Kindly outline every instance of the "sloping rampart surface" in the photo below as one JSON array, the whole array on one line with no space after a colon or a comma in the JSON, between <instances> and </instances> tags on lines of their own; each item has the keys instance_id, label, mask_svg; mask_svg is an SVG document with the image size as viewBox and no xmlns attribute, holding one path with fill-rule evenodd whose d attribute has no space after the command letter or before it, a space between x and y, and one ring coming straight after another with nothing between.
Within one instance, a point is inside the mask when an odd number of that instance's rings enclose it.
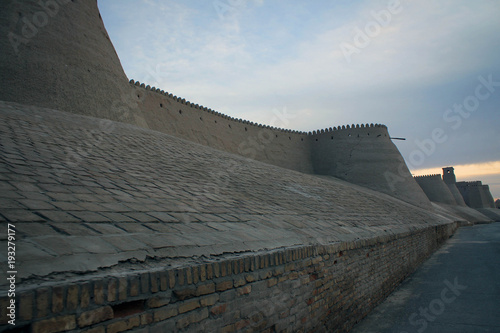
<instances>
[{"instance_id":1,"label":"sloping rampart surface","mask_svg":"<svg viewBox=\"0 0 500 333\"><path fill-rule=\"evenodd\" d=\"M244 158L162 133L116 122L0 101L0 221L15 230L18 249L16 255L17 331L46 332L56 329L79 331L116 331L133 329L166 332L233 330L237 327L258 330L289 329L293 331L310 330L348 330L382 300L431 253L456 230L457 224L450 219L380 193L336 179L310 175ZM6 311L10 300L6 293L0 293L0 331L8 329ZM0 246L8 247L4 238Z\"/></svg>"},{"instance_id":2,"label":"sloping rampart surface","mask_svg":"<svg viewBox=\"0 0 500 333\"><path fill-rule=\"evenodd\" d=\"M246 159L157 132L114 122L14 104L1 103L1 121L3 177L0 181L4 189L1 215L4 220L15 223L19 234L27 243L19 258L25 268L21 276L25 279L32 275L46 276L56 271L87 271L114 265L120 261L132 259L143 260L147 257L176 259L277 248L303 244L323 244L396 233L449 222L429 212L382 194L350 186L346 183L312 176Z\"/></svg>"}]
</instances>

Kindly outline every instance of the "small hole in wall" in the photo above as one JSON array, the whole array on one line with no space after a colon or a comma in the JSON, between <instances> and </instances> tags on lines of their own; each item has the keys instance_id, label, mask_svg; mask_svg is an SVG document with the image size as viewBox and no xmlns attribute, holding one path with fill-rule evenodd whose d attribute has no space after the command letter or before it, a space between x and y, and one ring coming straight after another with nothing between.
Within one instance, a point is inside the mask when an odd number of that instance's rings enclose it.
<instances>
[{"instance_id":1,"label":"small hole in wall","mask_svg":"<svg viewBox=\"0 0 500 333\"><path fill-rule=\"evenodd\" d=\"M304 141L303 137L302 139L301 137L301 141Z\"/></svg>"},{"instance_id":2,"label":"small hole in wall","mask_svg":"<svg viewBox=\"0 0 500 333\"><path fill-rule=\"evenodd\" d=\"M179 110L179 114L182 114L182 110Z\"/></svg>"},{"instance_id":3,"label":"small hole in wall","mask_svg":"<svg viewBox=\"0 0 500 333\"><path fill-rule=\"evenodd\" d=\"M343 256L343 252L341 250L338 255L339 257Z\"/></svg>"},{"instance_id":4,"label":"small hole in wall","mask_svg":"<svg viewBox=\"0 0 500 333\"><path fill-rule=\"evenodd\" d=\"M318 141L318 139L315 139L315 141Z\"/></svg>"},{"instance_id":5,"label":"small hole in wall","mask_svg":"<svg viewBox=\"0 0 500 333\"><path fill-rule=\"evenodd\" d=\"M216 123L217 123L217 120L213 121Z\"/></svg>"},{"instance_id":6,"label":"small hole in wall","mask_svg":"<svg viewBox=\"0 0 500 333\"><path fill-rule=\"evenodd\" d=\"M351 133L350 134L349 132L348 137L351 137Z\"/></svg>"},{"instance_id":7,"label":"small hole in wall","mask_svg":"<svg viewBox=\"0 0 500 333\"><path fill-rule=\"evenodd\" d=\"M368 137L370 134L371 133L367 133Z\"/></svg>"},{"instance_id":8,"label":"small hole in wall","mask_svg":"<svg viewBox=\"0 0 500 333\"><path fill-rule=\"evenodd\" d=\"M4 332L13 333L17 333L32 332L31 324L29 324L25 326L18 326L14 328L12 328Z\"/></svg>"},{"instance_id":9,"label":"small hole in wall","mask_svg":"<svg viewBox=\"0 0 500 333\"><path fill-rule=\"evenodd\" d=\"M334 264L337 264L337 260L336 261L335 259Z\"/></svg>"},{"instance_id":10,"label":"small hole in wall","mask_svg":"<svg viewBox=\"0 0 500 333\"><path fill-rule=\"evenodd\" d=\"M245 127L245 131L248 131L247 127Z\"/></svg>"},{"instance_id":11,"label":"small hole in wall","mask_svg":"<svg viewBox=\"0 0 500 333\"><path fill-rule=\"evenodd\" d=\"M278 136L279 135L275 135L276 139Z\"/></svg>"},{"instance_id":12,"label":"small hole in wall","mask_svg":"<svg viewBox=\"0 0 500 333\"><path fill-rule=\"evenodd\" d=\"M114 305L112 307L114 314L114 318L121 318L129 316L135 314L140 313L144 311L144 300L140 300L136 301L132 301Z\"/></svg>"},{"instance_id":13,"label":"small hole in wall","mask_svg":"<svg viewBox=\"0 0 500 333\"><path fill-rule=\"evenodd\" d=\"M289 137L289 140L291 140L291 137Z\"/></svg>"},{"instance_id":14,"label":"small hole in wall","mask_svg":"<svg viewBox=\"0 0 500 333\"><path fill-rule=\"evenodd\" d=\"M137 95L138 98L140 98L140 95Z\"/></svg>"},{"instance_id":15,"label":"small hole in wall","mask_svg":"<svg viewBox=\"0 0 500 333\"><path fill-rule=\"evenodd\" d=\"M164 104L160 103L160 107L163 107L163 105Z\"/></svg>"},{"instance_id":16,"label":"small hole in wall","mask_svg":"<svg viewBox=\"0 0 500 333\"><path fill-rule=\"evenodd\" d=\"M331 140L335 139L333 138L335 137L331 136Z\"/></svg>"},{"instance_id":17,"label":"small hole in wall","mask_svg":"<svg viewBox=\"0 0 500 333\"><path fill-rule=\"evenodd\" d=\"M228 124L228 127L231 128L231 126L232 125Z\"/></svg>"},{"instance_id":18,"label":"small hole in wall","mask_svg":"<svg viewBox=\"0 0 500 333\"><path fill-rule=\"evenodd\" d=\"M202 121L203 120L202 117L198 118Z\"/></svg>"}]
</instances>

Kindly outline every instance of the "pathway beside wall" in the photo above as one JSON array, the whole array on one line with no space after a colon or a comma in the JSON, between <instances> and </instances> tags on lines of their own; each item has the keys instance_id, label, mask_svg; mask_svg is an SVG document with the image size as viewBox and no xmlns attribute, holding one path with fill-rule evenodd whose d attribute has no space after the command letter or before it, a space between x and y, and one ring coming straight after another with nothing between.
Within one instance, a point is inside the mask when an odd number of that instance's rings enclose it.
<instances>
[{"instance_id":1,"label":"pathway beside wall","mask_svg":"<svg viewBox=\"0 0 500 333\"><path fill-rule=\"evenodd\" d=\"M404 283L366 318L350 332L355 333L388 333L417 332L434 333L477 332L500 332L500 326L500 262L497 257L500 252L500 222L459 229L453 238L447 241L445 245L435 253Z\"/></svg>"}]
</instances>

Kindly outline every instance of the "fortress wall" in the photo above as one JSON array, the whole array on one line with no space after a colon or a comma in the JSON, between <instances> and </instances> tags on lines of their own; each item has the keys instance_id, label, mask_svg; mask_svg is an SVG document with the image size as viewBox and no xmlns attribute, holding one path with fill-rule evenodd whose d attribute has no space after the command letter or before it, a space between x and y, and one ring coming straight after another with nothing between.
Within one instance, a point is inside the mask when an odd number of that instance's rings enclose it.
<instances>
[{"instance_id":1,"label":"fortress wall","mask_svg":"<svg viewBox=\"0 0 500 333\"><path fill-rule=\"evenodd\" d=\"M313 171L310 159L310 138L306 132L301 132L276 128L230 117L215 111L161 91L153 87L141 85L137 82L131 81L131 86L139 108L147 124L148 128L173 135L187 140L263 162L306 173L312 173Z\"/></svg>"},{"instance_id":2,"label":"fortress wall","mask_svg":"<svg viewBox=\"0 0 500 333\"><path fill-rule=\"evenodd\" d=\"M457 205L464 207L468 207L467 206L462 196L455 183L445 183L453 196L455 200Z\"/></svg>"},{"instance_id":3,"label":"fortress wall","mask_svg":"<svg viewBox=\"0 0 500 333\"><path fill-rule=\"evenodd\" d=\"M458 189L462 195L466 204L470 207L475 208L494 208L494 201L490 191L488 185L483 185L481 181L474 181L470 182L457 182L456 185Z\"/></svg>"},{"instance_id":4,"label":"fortress wall","mask_svg":"<svg viewBox=\"0 0 500 333\"><path fill-rule=\"evenodd\" d=\"M483 207L484 208L495 208L494 200L492 195L489 189L489 186L487 185L482 185L479 190Z\"/></svg>"},{"instance_id":5,"label":"fortress wall","mask_svg":"<svg viewBox=\"0 0 500 333\"><path fill-rule=\"evenodd\" d=\"M449 188L443 181L440 174L436 174L434 175L418 176L414 177L419 186L421 187L429 199L430 201L456 205L457 203L454 197Z\"/></svg>"},{"instance_id":6,"label":"fortress wall","mask_svg":"<svg viewBox=\"0 0 500 333\"><path fill-rule=\"evenodd\" d=\"M384 125L366 124L329 128L308 133L276 128L230 117L160 90L131 80L132 93L145 120L148 128L177 136L191 141L270 164L306 173L334 176L356 184L389 194L418 206L429 208L430 203L411 175L401 155L390 139L387 129ZM391 174L388 179L387 173Z\"/></svg>"},{"instance_id":7,"label":"fortress wall","mask_svg":"<svg viewBox=\"0 0 500 333\"><path fill-rule=\"evenodd\" d=\"M235 257L175 268L166 267L99 278L90 278L74 282L66 281L38 286L31 289L17 289L18 315L15 329L39 333L51 331L72 330L98 332L115 332L134 329L142 333L142 328L151 332L216 331L230 332L247 330L262 331L347 331L393 291L395 287L456 231L457 223L422 228L410 232L330 245L304 246ZM8 298L2 297L0 302L4 319Z\"/></svg>"},{"instance_id":8,"label":"fortress wall","mask_svg":"<svg viewBox=\"0 0 500 333\"><path fill-rule=\"evenodd\" d=\"M323 130L318 133L313 133L312 142L312 161L315 173L323 175L328 175L340 178L349 182L391 195L405 201L421 207L430 208L430 203L422 190L415 181L411 175L400 153L392 142L385 125L360 125L344 126L338 128Z\"/></svg>"}]
</instances>

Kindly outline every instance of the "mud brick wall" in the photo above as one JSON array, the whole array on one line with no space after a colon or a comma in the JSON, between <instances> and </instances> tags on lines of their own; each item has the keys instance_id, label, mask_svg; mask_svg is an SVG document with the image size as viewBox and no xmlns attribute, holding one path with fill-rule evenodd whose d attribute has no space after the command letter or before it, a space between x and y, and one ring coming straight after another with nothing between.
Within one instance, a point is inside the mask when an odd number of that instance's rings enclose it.
<instances>
[{"instance_id":1,"label":"mud brick wall","mask_svg":"<svg viewBox=\"0 0 500 333\"><path fill-rule=\"evenodd\" d=\"M243 255L185 267L161 269L83 281L41 286L20 292L17 299L18 317L15 329L4 325L2 331L35 332L85 332L89 333L144 332L309 332L347 331L379 303L432 252L455 232L457 223L435 226L408 233L329 245L306 246L251 255ZM7 297L1 297L1 309L5 312Z\"/></svg>"},{"instance_id":2,"label":"mud brick wall","mask_svg":"<svg viewBox=\"0 0 500 333\"><path fill-rule=\"evenodd\" d=\"M138 81L130 80L131 93L128 99L137 104L145 123L141 126L204 145L266 163L309 174L329 175L394 196L402 200L426 209L430 209L430 202L413 178L396 146L392 142L386 126L381 124L357 124L337 126L306 132L280 128L287 125L286 112L273 118L273 126L255 123L247 120L233 118L203 106L186 101L185 99Z\"/></svg>"}]
</instances>

